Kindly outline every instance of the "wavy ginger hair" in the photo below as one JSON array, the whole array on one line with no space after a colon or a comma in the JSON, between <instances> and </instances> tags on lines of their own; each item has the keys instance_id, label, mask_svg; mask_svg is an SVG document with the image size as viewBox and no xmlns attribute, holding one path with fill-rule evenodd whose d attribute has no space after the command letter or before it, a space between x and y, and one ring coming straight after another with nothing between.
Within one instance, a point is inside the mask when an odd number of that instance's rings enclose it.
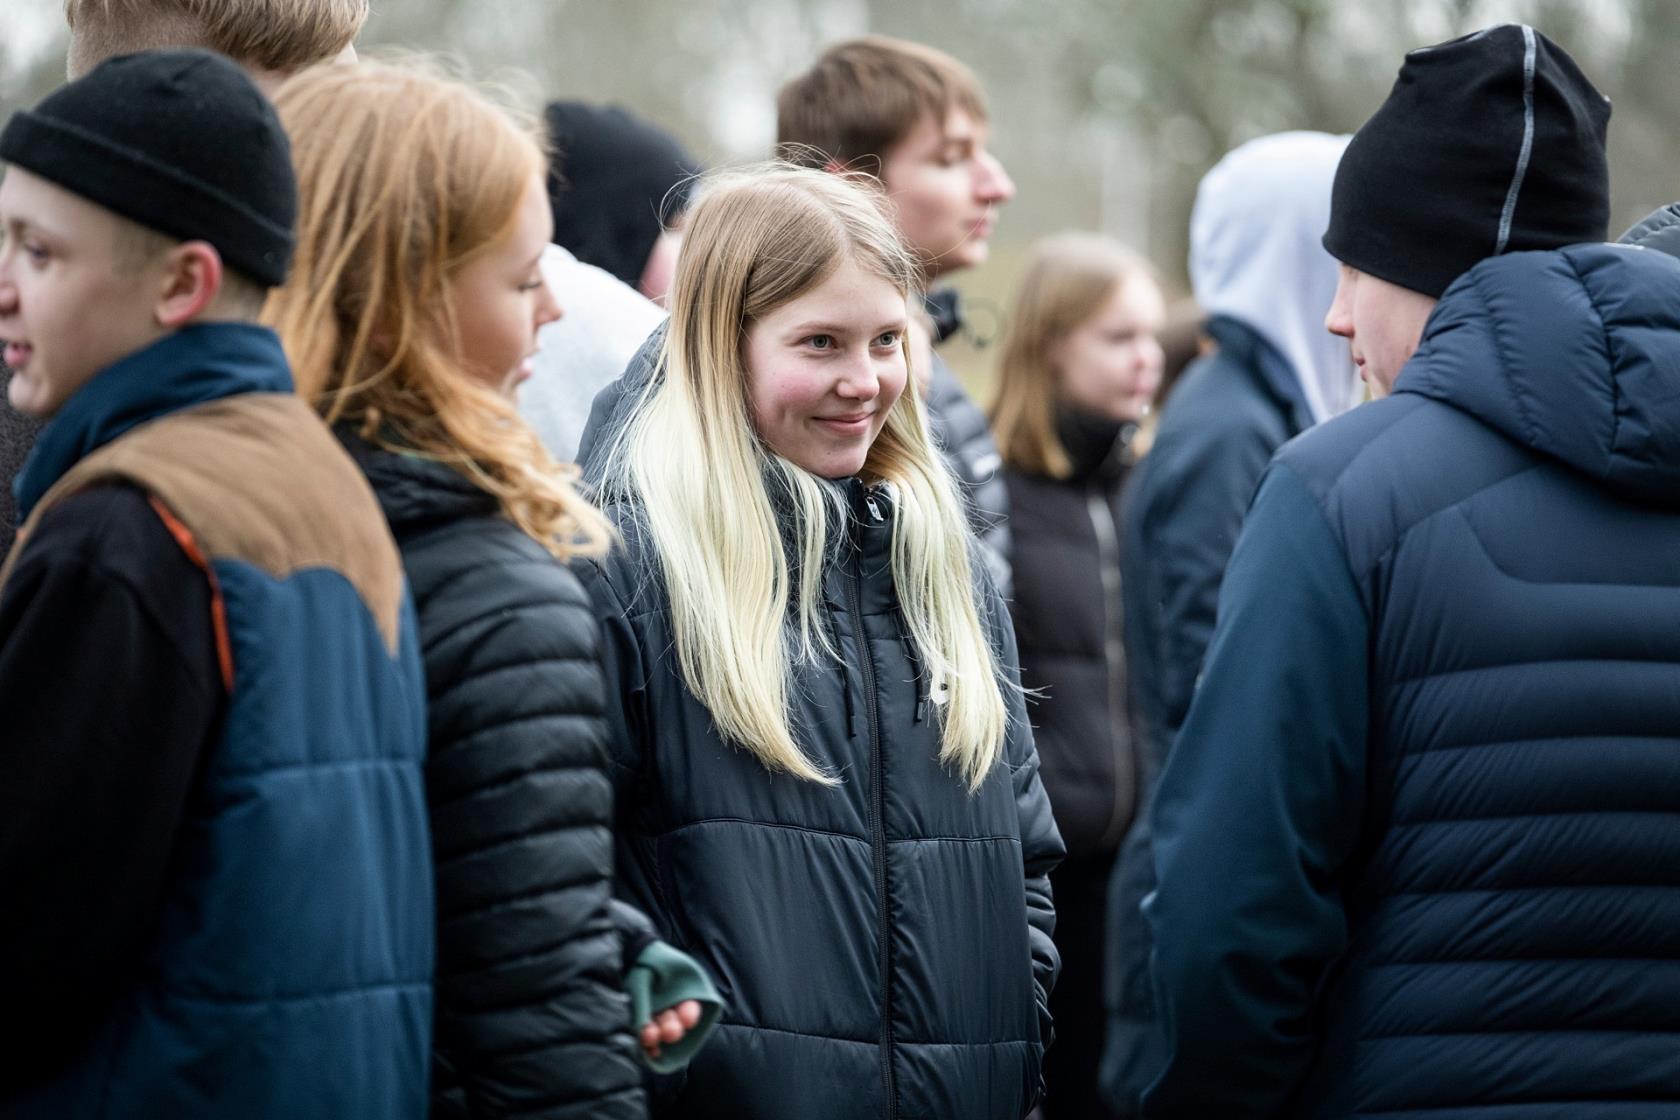
<instances>
[{"instance_id":1,"label":"wavy ginger hair","mask_svg":"<svg viewBox=\"0 0 1680 1120\"><path fill-rule=\"evenodd\" d=\"M748 749L768 768L827 785L837 780L813 763L796 740L790 717L790 664L838 654L823 623L822 570L845 510L841 489L775 454L754 431L743 345L753 322L823 283L845 259L886 280L909 300L918 283L919 268L897 233L873 180L782 165L713 177L691 210L671 295L671 317L661 358L666 375L647 390L609 452L602 497L639 507L663 572L681 673L723 737ZM978 599L962 500L929 435L912 389L895 402L859 473L865 481L892 483L897 512L891 550L895 584L907 629L940 702L941 760L974 790L1001 756L1008 719L1002 676Z\"/></svg>"},{"instance_id":2,"label":"wavy ginger hair","mask_svg":"<svg viewBox=\"0 0 1680 1120\"><path fill-rule=\"evenodd\" d=\"M527 185L547 171L536 122L516 117L479 90L416 61L315 68L287 82L275 102L291 139L300 197L298 244L288 283L269 299L263 318L278 331L294 369L298 390L328 422L353 424L362 436L391 451L421 455L449 464L498 500L506 517L558 557L601 554L611 540L606 521L572 487L577 468L555 462L507 399L465 374L452 341L459 337L450 285L460 270L508 236Z\"/></svg>"}]
</instances>

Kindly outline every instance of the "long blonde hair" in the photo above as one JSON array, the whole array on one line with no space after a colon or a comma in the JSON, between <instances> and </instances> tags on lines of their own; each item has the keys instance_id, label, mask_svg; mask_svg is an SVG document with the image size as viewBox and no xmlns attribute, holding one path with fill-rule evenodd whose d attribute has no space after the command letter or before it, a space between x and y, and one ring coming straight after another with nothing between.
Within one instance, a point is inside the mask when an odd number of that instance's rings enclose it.
<instances>
[{"instance_id":1,"label":"long blonde hair","mask_svg":"<svg viewBox=\"0 0 1680 1120\"><path fill-rule=\"evenodd\" d=\"M1061 393L1053 352L1058 343L1099 311L1125 285L1138 282L1155 283L1153 269L1143 257L1115 240L1098 234L1073 232L1043 238L1034 247L1015 294L997 370L997 395L990 411L993 432L1004 462L1014 468L1032 474L1064 479L1072 473L1072 462L1055 428L1055 409Z\"/></svg>"},{"instance_id":2,"label":"long blonde hair","mask_svg":"<svg viewBox=\"0 0 1680 1120\"><path fill-rule=\"evenodd\" d=\"M291 140L301 196L297 251L288 283L269 299L263 318L278 331L293 366L298 390L331 423L352 423L364 437L392 451L423 455L454 467L498 501L506 517L558 557L601 553L611 540L606 520L572 489L576 468L557 464L506 399L466 375L452 347L458 337L451 298L451 282L463 267L496 245L512 229L523 191L546 167L534 120L521 119L479 90L416 59L400 65L374 62L312 69L285 84L276 102Z\"/></svg>"},{"instance_id":3,"label":"long blonde hair","mask_svg":"<svg viewBox=\"0 0 1680 1120\"><path fill-rule=\"evenodd\" d=\"M822 568L845 507L839 488L773 453L753 429L743 345L751 323L821 284L846 259L889 282L909 299L918 275L916 263L897 234L871 181L780 165L715 178L691 211L671 296L672 314L661 359L666 375L645 394L607 456L603 495L639 506L662 569L682 675L724 737L748 749L768 768L819 783L835 783L797 743L790 719L790 664L839 655L823 623ZM894 580L910 639L942 702L940 759L975 789L1000 757L1008 719L1001 675L975 588L966 522L956 486L933 446L913 390L893 405L860 473L865 481L891 483L897 506L891 553Z\"/></svg>"}]
</instances>

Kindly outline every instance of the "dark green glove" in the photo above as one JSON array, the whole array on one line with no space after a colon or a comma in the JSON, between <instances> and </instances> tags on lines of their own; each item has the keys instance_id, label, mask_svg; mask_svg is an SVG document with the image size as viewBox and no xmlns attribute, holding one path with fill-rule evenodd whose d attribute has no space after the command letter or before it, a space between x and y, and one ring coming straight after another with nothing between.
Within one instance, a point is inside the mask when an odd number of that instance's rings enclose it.
<instances>
[{"instance_id":1,"label":"dark green glove","mask_svg":"<svg viewBox=\"0 0 1680 1120\"><path fill-rule=\"evenodd\" d=\"M686 1000L695 1000L701 1004L701 1018L677 1043L660 1044L661 1054L656 1059L643 1052L644 1061L657 1073L671 1073L685 1066L705 1043L723 1010L723 1003L705 970L693 958L662 941L653 940L641 950L625 979L625 988L632 1001L632 1021L637 1032L652 1019L654 1012L669 1009Z\"/></svg>"}]
</instances>

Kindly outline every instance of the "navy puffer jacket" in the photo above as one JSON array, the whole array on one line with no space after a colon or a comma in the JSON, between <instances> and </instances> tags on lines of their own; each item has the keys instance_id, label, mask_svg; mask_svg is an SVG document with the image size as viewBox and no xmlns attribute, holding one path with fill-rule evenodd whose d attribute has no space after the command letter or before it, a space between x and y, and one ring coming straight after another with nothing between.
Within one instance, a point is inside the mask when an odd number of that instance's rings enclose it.
<instances>
[{"instance_id":1,"label":"navy puffer jacket","mask_svg":"<svg viewBox=\"0 0 1680 1120\"><path fill-rule=\"evenodd\" d=\"M1218 348L1186 371L1168 401L1149 453L1131 474L1124 497L1122 576L1126 649L1139 732L1138 805L1146 807L1188 708L1214 623L1220 584L1258 481L1278 448L1311 425L1311 413L1293 367L1256 330L1234 318L1217 314L1204 327ZM1155 884L1152 844L1147 815L1140 809L1137 824L1129 831L1110 885L1104 983L1107 1018L1102 1075L1106 1091L1123 1115L1135 1115L1141 1093L1161 1070L1163 1044L1149 974L1150 943L1139 905Z\"/></svg>"},{"instance_id":2,"label":"navy puffer jacket","mask_svg":"<svg viewBox=\"0 0 1680 1120\"><path fill-rule=\"evenodd\" d=\"M1283 449L1264 478L1227 574L1204 678L1165 773L1154 813L1159 888L1148 905L1173 1055L1145 1102L1147 1115L1486 1120L1670 1117L1680 1112L1680 557L1680 263L1655 251L1589 245L1485 260L1447 291L1392 396L1312 430Z\"/></svg>"},{"instance_id":3,"label":"navy puffer jacket","mask_svg":"<svg viewBox=\"0 0 1680 1120\"><path fill-rule=\"evenodd\" d=\"M600 640L588 599L574 574L499 512L497 500L447 464L387 452L346 433L340 436L373 487L401 551L418 615L429 697L426 790L436 864L438 967L431 1115L436 1118L513 1116L551 1120L637 1120L646 1114L640 1060L624 992L622 944L611 905L613 864L612 812Z\"/></svg>"},{"instance_id":4,"label":"navy puffer jacket","mask_svg":"<svg viewBox=\"0 0 1680 1120\"><path fill-rule=\"evenodd\" d=\"M1049 1035L1047 1000L1057 969L1048 873L1063 855L1019 693L1009 694L1012 719L1003 759L974 794L938 761L938 725L900 617L890 562L893 508L887 493L850 480L848 534L824 575L828 622L844 660L797 667L791 695L796 736L813 760L841 778L833 789L768 772L751 754L722 740L680 674L659 565L632 510L613 509L626 545L605 562L580 565L606 634L619 800L621 889L654 919L663 938L701 960L716 981L729 1011L686 1072L658 1087L654 1113L703 1120L853 1120L896 1117L1019 1120L1039 1097L1041 1056ZM994 591L988 614L1002 661L1015 666L1014 640Z\"/></svg>"}]
</instances>

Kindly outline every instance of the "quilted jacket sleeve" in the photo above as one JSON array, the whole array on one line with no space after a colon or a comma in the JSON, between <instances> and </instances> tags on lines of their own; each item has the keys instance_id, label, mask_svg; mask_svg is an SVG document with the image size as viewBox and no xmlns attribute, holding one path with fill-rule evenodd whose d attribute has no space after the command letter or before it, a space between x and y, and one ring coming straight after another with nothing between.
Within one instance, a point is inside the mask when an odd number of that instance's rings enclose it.
<instances>
[{"instance_id":1,"label":"quilted jacket sleeve","mask_svg":"<svg viewBox=\"0 0 1680 1120\"><path fill-rule=\"evenodd\" d=\"M638 1054L622 984L622 939L611 908L613 865L613 807L598 630L585 593L572 573L542 555L523 554L461 569L420 605L425 621L431 743L427 777L437 871L439 965L434 1115L637 1119L645 1114Z\"/></svg>"},{"instance_id":2,"label":"quilted jacket sleeve","mask_svg":"<svg viewBox=\"0 0 1680 1120\"><path fill-rule=\"evenodd\" d=\"M1312 1065L1318 993L1349 939L1342 876L1363 831L1367 785L1368 627L1364 606L1343 552L1312 494L1287 467L1274 465L1263 481L1225 577L1205 675L1161 781L1152 814L1158 887L1143 907L1153 935L1153 968L1169 1049L1167 1068L1144 1097L1143 1115L1153 1118L1272 1118L1295 1114L1291 1102Z\"/></svg>"}]
</instances>

